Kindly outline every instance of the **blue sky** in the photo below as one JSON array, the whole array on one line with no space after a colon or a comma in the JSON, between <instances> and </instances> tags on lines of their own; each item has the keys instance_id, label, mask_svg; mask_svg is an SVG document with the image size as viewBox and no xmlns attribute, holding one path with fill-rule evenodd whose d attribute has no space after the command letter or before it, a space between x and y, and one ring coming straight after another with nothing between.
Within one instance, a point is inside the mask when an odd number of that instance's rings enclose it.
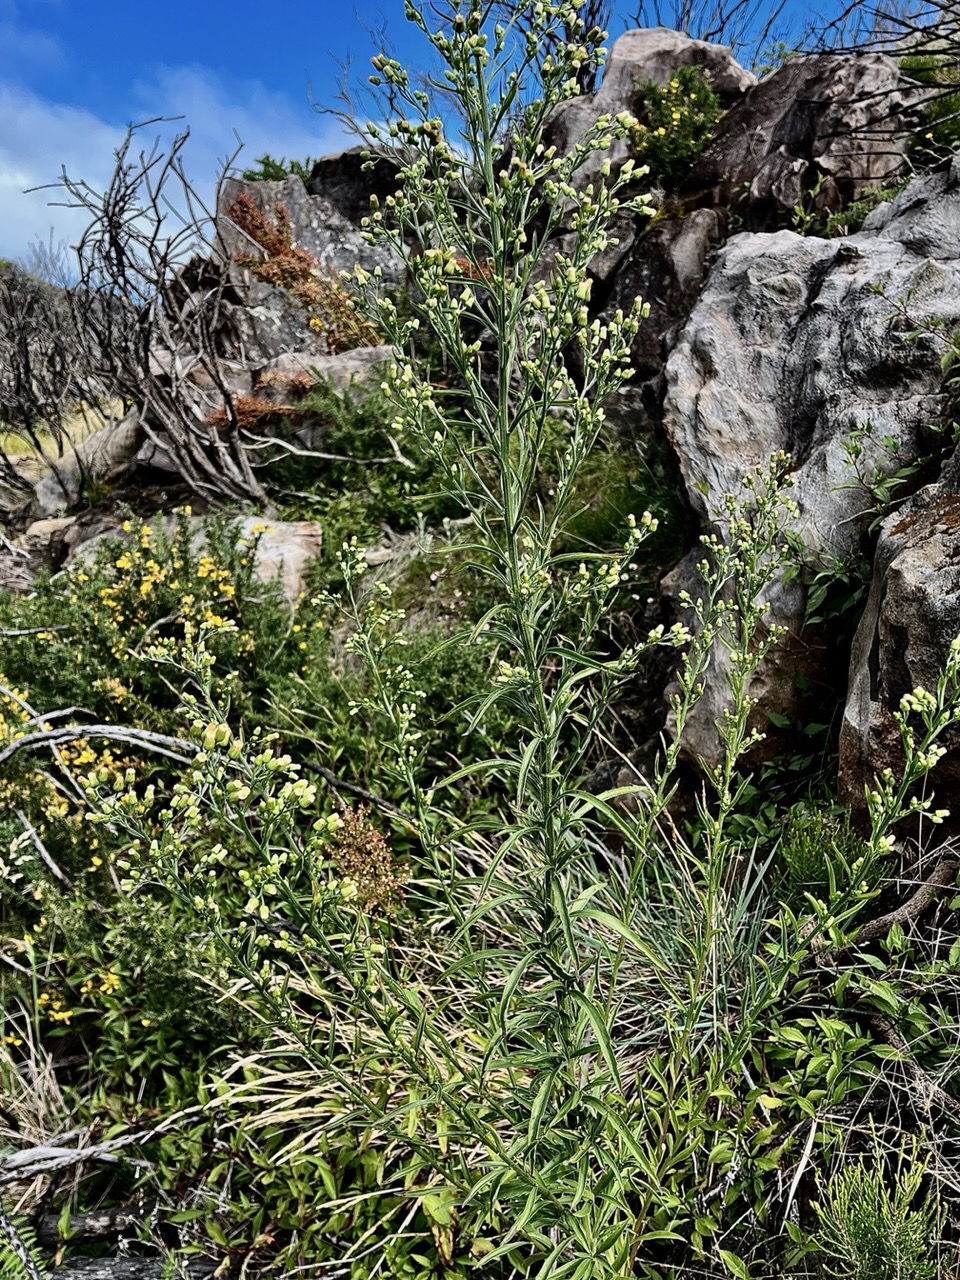
<instances>
[{"instance_id":1,"label":"blue sky","mask_svg":"<svg viewBox=\"0 0 960 1280\"><path fill-rule=\"evenodd\" d=\"M104 183L112 168L112 156L128 123L162 115L182 115L191 132L186 165L200 189L208 189L219 158L232 149L235 129L245 144L241 164L264 152L291 157L318 156L347 145L339 122L312 110L311 101L330 104L336 95L339 62L351 59L351 80L363 82L374 47L370 30L384 25L398 57L411 67L421 67L426 53L421 35L403 18L403 0L205 0L165 0L161 6L121 0L0 0L0 257L20 257L34 239L75 240L83 223L80 214L47 206L51 193L24 194L24 187L57 180L62 166L95 185ZM611 27L612 37L624 29L624 15L634 7L628 0L618 0L618 17Z\"/></svg>"}]
</instances>

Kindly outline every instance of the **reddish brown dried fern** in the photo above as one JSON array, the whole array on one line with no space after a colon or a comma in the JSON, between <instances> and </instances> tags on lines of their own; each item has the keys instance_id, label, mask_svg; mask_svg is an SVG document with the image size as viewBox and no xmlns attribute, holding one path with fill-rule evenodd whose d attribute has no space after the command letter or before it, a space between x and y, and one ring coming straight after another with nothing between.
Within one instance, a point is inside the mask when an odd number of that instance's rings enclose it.
<instances>
[{"instance_id":1,"label":"reddish brown dried fern","mask_svg":"<svg viewBox=\"0 0 960 1280\"><path fill-rule=\"evenodd\" d=\"M372 324L354 310L352 295L332 267L320 265L311 252L293 245L289 211L280 201L273 205L275 223L246 193L241 193L229 208L227 216L261 251L264 256L236 255L235 260L258 280L290 293L310 315L310 327L316 331L331 354L362 347L380 345L383 337Z\"/></svg>"}]
</instances>

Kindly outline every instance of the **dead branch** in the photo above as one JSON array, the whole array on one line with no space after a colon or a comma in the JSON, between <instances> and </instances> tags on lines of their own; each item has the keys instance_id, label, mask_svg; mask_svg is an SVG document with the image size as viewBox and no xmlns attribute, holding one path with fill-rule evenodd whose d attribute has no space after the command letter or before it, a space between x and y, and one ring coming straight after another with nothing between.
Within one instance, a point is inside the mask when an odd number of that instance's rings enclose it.
<instances>
[{"instance_id":1,"label":"dead branch","mask_svg":"<svg viewBox=\"0 0 960 1280\"><path fill-rule=\"evenodd\" d=\"M92 738L100 738L118 742L131 747L164 756L182 764L190 764L197 749L194 745L184 740L151 731L131 729L119 726L96 724L92 725L78 725L27 734L8 743L0 752L0 765L21 751L54 748L69 742Z\"/></svg>"},{"instance_id":2,"label":"dead branch","mask_svg":"<svg viewBox=\"0 0 960 1280\"><path fill-rule=\"evenodd\" d=\"M14 629L0 629L0 638L12 638L33 635L40 635L55 632L64 631L70 628L66 625L58 625L54 626L37 627Z\"/></svg>"},{"instance_id":3,"label":"dead branch","mask_svg":"<svg viewBox=\"0 0 960 1280\"><path fill-rule=\"evenodd\" d=\"M413 470L415 465L398 453L390 457L367 457L360 459L346 455L334 454L298 446L280 438L255 435L249 432L243 432L244 440L250 450L260 450L275 449L292 456L314 460L353 464L362 466L373 465L393 465L398 462Z\"/></svg>"},{"instance_id":4,"label":"dead branch","mask_svg":"<svg viewBox=\"0 0 960 1280\"><path fill-rule=\"evenodd\" d=\"M140 407L143 431L156 448L171 456L187 484L212 501L267 501L240 436L239 425L221 351L226 276L212 262L217 242L216 213L207 208L186 176L182 159L189 132L178 134L165 152L156 141L150 151L133 151L139 130L160 121L131 126L117 153L114 173L104 193L64 172L60 184L67 207L82 208L91 218L77 249L81 281L70 294L78 328L84 334L89 360L117 400ZM240 146L224 164L217 185L216 201L226 172L235 159ZM207 421L218 410L225 416L222 426Z\"/></svg>"},{"instance_id":5,"label":"dead branch","mask_svg":"<svg viewBox=\"0 0 960 1280\"><path fill-rule=\"evenodd\" d=\"M29 717L28 724L41 724L44 718L19 694L7 686L0 684L0 695L17 704ZM86 802L85 793L73 775L57 745L53 745L53 755L64 776L69 782L82 803Z\"/></svg>"},{"instance_id":6,"label":"dead branch","mask_svg":"<svg viewBox=\"0 0 960 1280\"><path fill-rule=\"evenodd\" d=\"M68 496L68 489L61 477L58 462L72 445L71 433L77 405L103 403L106 388L86 361L83 338L72 311L69 291L17 265L0 268L0 417L5 431L29 446L31 453L50 468ZM30 493L33 485L0 447L0 479L14 490ZM17 552L4 537L2 544L8 551Z\"/></svg>"},{"instance_id":7,"label":"dead branch","mask_svg":"<svg viewBox=\"0 0 960 1280\"><path fill-rule=\"evenodd\" d=\"M195 1105L173 1114L147 1130L131 1129L126 1133L89 1146L66 1147L55 1140L0 1157L0 1186L58 1172L91 1161L114 1163L119 1159L116 1153L134 1144L146 1142L167 1132L185 1118L200 1113L204 1108L200 1105ZM83 1131L72 1130L69 1136L74 1138L81 1132L88 1136L93 1128Z\"/></svg>"},{"instance_id":8,"label":"dead branch","mask_svg":"<svg viewBox=\"0 0 960 1280\"><path fill-rule=\"evenodd\" d=\"M768 44L787 8L786 0L775 0L771 5L759 0L640 0L630 20L637 27L665 26L703 41L730 46L733 56L755 62L759 53Z\"/></svg>"},{"instance_id":9,"label":"dead branch","mask_svg":"<svg viewBox=\"0 0 960 1280\"><path fill-rule=\"evenodd\" d=\"M344 792L367 802L383 812L397 817L415 833L418 829L418 824L398 807L391 802L357 785L344 781L323 766L311 761L304 761L304 768L320 776L338 796Z\"/></svg>"},{"instance_id":10,"label":"dead branch","mask_svg":"<svg viewBox=\"0 0 960 1280\"><path fill-rule=\"evenodd\" d=\"M941 859L929 877L922 883L908 900L893 910L864 924L847 946L851 947L860 946L870 941L886 936L895 924L905 928L913 924L935 901L939 892L953 884L960 866L960 861L954 854L948 854Z\"/></svg>"},{"instance_id":11,"label":"dead branch","mask_svg":"<svg viewBox=\"0 0 960 1280\"><path fill-rule=\"evenodd\" d=\"M55 878L63 885L68 892L72 892L73 884L69 877L63 872L53 859L36 830L21 810L17 808L16 815L21 823L44 864Z\"/></svg>"},{"instance_id":12,"label":"dead branch","mask_svg":"<svg viewBox=\"0 0 960 1280\"><path fill-rule=\"evenodd\" d=\"M930 876L922 883L908 900L892 910L863 924L855 935L840 949L827 949L822 939L814 939L813 950L819 952L823 961L836 960L854 948L886 936L894 925L905 927L912 925L933 905L939 892L953 883L960 868L960 859L952 852L940 859ZM801 936L809 937L816 927L815 920L810 916L801 926Z\"/></svg>"},{"instance_id":13,"label":"dead branch","mask_svg":"<svg viewBox=\"0 0 960 1280\"><path fill-rule=\"evenodd\" d=\"M110 1240L127 1232L135 1232L143 1227L150 1211L121 1208L112 1208L94 1212L82 1212L71 1215L66 1235L71 1244ZM45 1214L39 1221L36 1234L38 1242L43 1248L54 1249L61 1243L60 1216L55 1214Z\"/></svg>"},{"instance_id":14,"label":"dead branch","mask_svg":"<svg viewBox=\"0 0 960 1280\"><path fill-rule=\"evenodd\" d=\"M23 548L17 546L7 538L0 529L0 549L15 557L26 559L30 559L30 553ZM1 631L0 635L17 634L26 634L22 632L11 632Z\"/></svg>"},{"instance_id":15,"label":"dead branch","mask_svg":"<svg viewBox=\"0 0 960 1280\"><path fill-rule=\"evenodd\" d=\"M867 1018L868 1023L881 1040L896 1051L903 1066L920 1090L924 1106L928 1109L934 1102L942 1109L956 1117L960 1116L960 1102L945 1091L916 1060L910 1048L889 1018L882 1014L872 1013Z\"/></svg>"}]
</instances>

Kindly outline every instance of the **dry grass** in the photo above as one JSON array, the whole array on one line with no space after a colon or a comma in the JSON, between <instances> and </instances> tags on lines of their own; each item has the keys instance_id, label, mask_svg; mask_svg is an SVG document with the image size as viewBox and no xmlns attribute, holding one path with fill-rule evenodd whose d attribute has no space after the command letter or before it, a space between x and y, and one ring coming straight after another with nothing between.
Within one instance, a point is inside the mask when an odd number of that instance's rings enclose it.
<instances>
[{"instance_id":1,"label":"dry grass","mask_svg":"<svg viewBox=\"0 0 960 1280\"><path fill-rule=\"evenodd\" d=\"M62 449L58 448L56 434L48 427L39 428L37 436L42 452L38 452L36 445L17 431L3 429L0 422L0 449L10 460L18 473L30 481L37 481L50 470L50 459L55 460L88 437L122 415L123 407L117 400L102 410L92 405L78 405L64 416L62 427Z\"/></svg>"},{"instance_id":2,"label":"dry grass","mask_svg":"<svg viewBox=\"0 0 960 1280\"><path fill-rule=\"evenodd\" d=\"M37 1025L26 1009L9 1009L2 1025L3 1034L0 1038L0 1150L23 1150L46 1144L70 1129L72 1109L64 1097L57 1079L52 1058L41 1042ZM9 1186L15 1212L28 1211L40 1201L49 1181L48 1175L40 1175Z\"/></svg>"}]
</instances>

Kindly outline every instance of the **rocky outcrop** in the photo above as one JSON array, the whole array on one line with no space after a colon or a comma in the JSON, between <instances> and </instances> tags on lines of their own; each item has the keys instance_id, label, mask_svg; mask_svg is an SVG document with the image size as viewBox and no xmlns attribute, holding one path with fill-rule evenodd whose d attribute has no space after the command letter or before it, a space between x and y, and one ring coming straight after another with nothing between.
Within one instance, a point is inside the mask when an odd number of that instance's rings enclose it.
<instances>
[{"instance_id":1,"label":"rocky outcrop","mask_svg":"<svg viewBox=\"0 0 960 1280\"><path fill-rule=\"evenodd\" d=\"M736 62L729 49L692 38L671 29L659 27L625 32L612 44L598 92L570 99L557 108L548 124L544 142L568 153L601 116L632 111L637 99L637 84L648 80L664 86L680 67L699 66L724 106L730 106L756 83L756 78ZM605 159L616 169L632 154L629 138L624 138L602 153L596 152L578 174L577 181L584 184L595 179Z\"/></svg>"},{"instance_id":2,"label":"rocky outcrop","mask_svg":"<svg viewBox=\"0 0 960 1280\"><path fill-rule=\"evenodd\" d=\"M381 369L394 357L390 347L361 347L333 355L311 350L285 352L257 367L245 367L234 362L224 362L223 383L234 397L253 399L266 412L271 405L286 411L294 408L319 377L337 394L359 393L364 383L379 383ZM174 475L180 474L175 452L168 447L163 429L154 428L135 454L134 465ZM223 405L221 394L200 380L203 371L199 367L197 381L188 376L180 378L181 393L190 396L198 417L204 417ZM322 449L322 437L312 424L309 428L296 425L291 433L299 448ZM249 435L258 437L257 444L273 434L274 421L264 417Z\"/></svg>"},{"instance_id":3,"label":"rocky outcrop","mask_svg":"<svg viewBox=\"0 0 960 1280\"><path fill-rule=\"evenodd\" d=\"M591 266L604 316L629 307L638 294L649 304L651 316L634 341L632 361L641 379L657 379L685 319L699 295L712 255L733 229L774 230L792 225L798 206L806 213L836 209L893 177L902 167L917 92L901 79L895 62L883 54L794 58L758 84L724 50L660 29L628 33L615 42L599 93L563 105L551 126L559 145L570 147L602 110L613 112L632 106L635 80L653 79L663 83L679 65L700 65L727 108L712 140L676 191L665 193L655 220L623 219L615 231L620 243ZM629 141L623 138L612 154L620 162L629 155ZM581 180L594 176L589 165Z\"/></svg>"},{"instance_id":4,"label":"rocky outcrop","mask_svg":"<svg viewBox=\"0 0 960 1280\"><path fill-rule=\"evenodd\" d=\"M238 523L239 537L256 545L256 575L263 584L279 587L290 604L296 604L306 591L306 575L309 564L321 552L323 535L320 525L310 521L292 522L269 521L258 518L245 518Z\"/></svg>"},{"instance_id":5,"label":"rocky outcrop","mask_svg":"<svg viewBox=\"0 0 960 1280\"><path fill-rule=\"evenodd\" d=\"M839 793L857 815L865 812L864 791L877 773L888 767L897 772L903 761L901 736L893 717L903 696L918 687L935 690L952 640L960 634L960 457L953 458L940 483L921 491L907 507L889 516L882 526L869 597L853 645L849 688L840 737ZM953 728L941 741L948 753L938 764L933 781L940 797L956 808L960 789L960 732ZM960 828L960 813L957 809L947 832L954 835Z\"/></svg>"},{"instance_id":6,"label":"rocky outcrop","mask_svg":"<svg viewBox=\"0 0 960 1280\"><path fill-rule=\"evenodd\" d=\"M941 318L949 332L960 326L960 160L949 169L914 181L897 199L874 214L861 233L835 242L789 233L738 235L719 253L706 284L667 363L663 421L678 458L690 501L707 525L721 521L724 494L740 491L743 473L781 450L792 456L792 496L800 510L795 525L814 564L859 552L870 518L872 497L847 462L844 439L872 422L873 436L862 440L861 475L877 466L890 472L934 448L930 425L942 420L946 407L940 364L942 350L934 340L906 340L912 327ZM780 675L761 671L755 691L762 709L791 714L797 663L779 656ZM771 594L771 622L785 626L801 649L803 594L794 589ZM715 707L704 701L689 726L689 750L709 760L716 758ZM722 700L722 659L719 655L714 694Z\"/></svg>"},{"instance_id":7,"label":"rocky outcrop","mask_svg":"<svg viewBox=\"0 0 960 1280\"><path fill-rule=\"evenodd\" d=\"M652 381L658 378L702 287L709 260L724 238L724 216L716 210L701 207L684 217L658 218L648 230L635 236L632 247L607 281L602 281L610 295L603 315L608 316L619 310L628 311L637 296L641 296L649 307L649 317L639 330L631 350L631 361L639 379Z\"/></svg>"},{"instance_id":8,"label":"rocky outcrop","mask_svg":"<svg viewBox=\"0 0 960 1280\"><path fill-rule=\"evenodd\" d=\"M836 241L786 231L795 210L833 209L898 174L917 101L892 60L882 53L795 58L759 83L724 49L661 28L627 33L614 43L599 90L564 103L549 122L547 142L568 151L601 114L633 110L639 81L667 83L680 67L699 65L726 108L713 140L651 220L620 212L611 246L591 264L595 304L604 316L642 296L652 309L631 353L638 377L617 404L636 429L652 418L662 422L677 457L691 506L707 527L721 520L723 495L738 490L744 472L782 449L793 458L795 525L813 565L860 554L867 546L873 499L848 462L844 441L871 423L872 435L861 437L860 475L910 464L935 447L929 425L942 420L945 402L936 340L906 340L906 331L938 317L950 329L960 326L960 163L915 181L867 219L862 232ZM211 340L227 392L285 411L318 369L339 392L375 377L390 351L371 348L325 356L301 305L240 264L260 251L228 215L241 194L272 221L279 203L289 215L291 242L334 271L381 267L387 285L397 280L399 268L388 252L365 245L359 229L373 193L382 198L395 186L396 170L387 158L368 171L360 147L317 162L307 187L296 176L279 183L226 183L218 210L219 254L184 268L177 287L192 298L211 290L221 299L219 327ZM884 525L870 602L857 644L842 748L848 795L895 749L889 717L905 682L927 679L942 659L942 631L953 629L952 516L957 489L940 487ZM769 592L770 622L787 627L787 639L756 676L758 726L770 710L789 715L795 706L797 675L815 675L827 660L831 638L803 632L803 591L778 582ZM134 415L105 440L93 438L38 487L35 514L50 517L78 495L85 474L111 478L135 461L177 469L151 422L153 441L136 453L140 420ZM277 525L260 539L265 581L280 570L288 599L300 594L306 562L320 547L317 527ZM195 420L209 424L223 397L204 360L182 350L168 369L157 354L152 374L183 391ZM688 725L688 753L714 761L725 687L722 655L718 653L706 696ZM84 543L81 529L34 527L73 556ZM592 155L579 180L595 179L602 160L624 161L631 145L625 138L608 153ZM695 587L692 561L684 562L666 585L669 593ZM913 617L916 631L906 646L900 631ZM560 227L558 248L573 229Z\"/></svg>"},{"instance_id":9,"label":"rocky outcrop","mask_svg":"<svg viewBox=\"0 0 960 1280\"><path fill-rule=\"evenodd\" d=\"M237 259L261 257L259 247L233 223L228 213L240 195L246 197L273 222L276 204L282 204L289 215L292 245L310 252L322 269L350 273L357 264L370 271L379 266L386 286L397 283L402 272L396 258L386 250L365 244L357 227L325 197L310 194L299 177L292 176L282 182L246 182L234 179L224 182L217 217L219 258L217 263L238 303L224 306L225 316L235 331L237 345L247 361L271 359L291 350L321 349L302 306L290 294L257 280Z\"/></svg>"},{"instance_id":10,"label":"rocky outcrop","mask_svg":"<svg viewBox=\"0 0 960 1280\"><path fill-rule=\"evenodd\" d=\"M359 348L337 354L319 355L310 351L298 351L286 352L257 369L252 376L252 390L258 397L278 403L289 402L291 398L302 392L305 377L311 385L318 376L337 394L355 391L368 382L376 383L384 367L394 359L393 350L387 346Z\"/></svg>"},{"instance_id":11,"label":"rocky outcrop","mask_svg":"<svg viewBox=\"0 0 960 1280\"><path fill-rule=\"evenodd\" d=\"M183 437L211 439L219 420L234 421L226 406L231 402L238 421L265 404L285 408L302 396L317 367L339 392L357 384L389 356L387 349L366 348L330 355L310 323L310 314L291 292L260 280L241 262L265 258L261 249L229 216L239 195L275 225L280 204L289 220L290 245L306 250L315 260L319 274L329 270L331 282L339 285L338 273L360 263L368 269L382 267L387 285L398 276L390 254L364 244L358 229L324 197L309 194L298 176L282 182L225 182L217 217L217 254L211 259L194 258L181 269L169 287L180 311L191 318L204 311L210 316L208 330L198 342L196 331L171 333L165 345L151 351L148 371L152 394L144 391L144 426L134 460L137 466L190 478L190 459L184 460ZM78 485L62 485L54 475L35 501L35 515L47 515L76 501ZM257 425L257 448L273 427ZM151 412L159 403L165 412Z\"/></svg>"},{"instance_id":12,"label":"rocky outcrop","mask_svg":"<svg viewBox=\"0 0 960 1280\"><path fill-rule=\"evenodd\" d=\"M307 192L312 196L321 197L341 215L357 227L369 213L371 196L377 196L381 203L396 191L398 166L389 157L383 156L368 159L370 153L368 147L359 146L323 157L316 162L306 185Z\"/></svg>"},{"instance_id":13,"label":"rocky outcrop","mask_svg":"<svg viewBox=\"0 0 960 1280\"><path fill-rule=\"evenodd\" d=\"M909 130L915 122L919 93L902 79L896 61L884 54L871 52L848 55L816 55L791 59L751 89L722 117L714 136L680 189L680 197L729 209L751 229L777 228L801 201L809 209L837 209L841 203L860 199L868 189L880 186L903 168Z\"/></svg>"},{"instance_id":14,"label":"rocky outcrop","mask_svg":"<svg viewBox=\"0 0 960 1280\"><path fill-rule=\"evenodd\" d=\"M32 497L32 513L38 518L52 517L75 504L81 495L85 483L91 480L108 483L116 480L130 468L143 443L144 436L139 408L134 407L118 422L109 424L88 437L52 465L49 473L37 482Z\"/></svg>"}]
</instances>

